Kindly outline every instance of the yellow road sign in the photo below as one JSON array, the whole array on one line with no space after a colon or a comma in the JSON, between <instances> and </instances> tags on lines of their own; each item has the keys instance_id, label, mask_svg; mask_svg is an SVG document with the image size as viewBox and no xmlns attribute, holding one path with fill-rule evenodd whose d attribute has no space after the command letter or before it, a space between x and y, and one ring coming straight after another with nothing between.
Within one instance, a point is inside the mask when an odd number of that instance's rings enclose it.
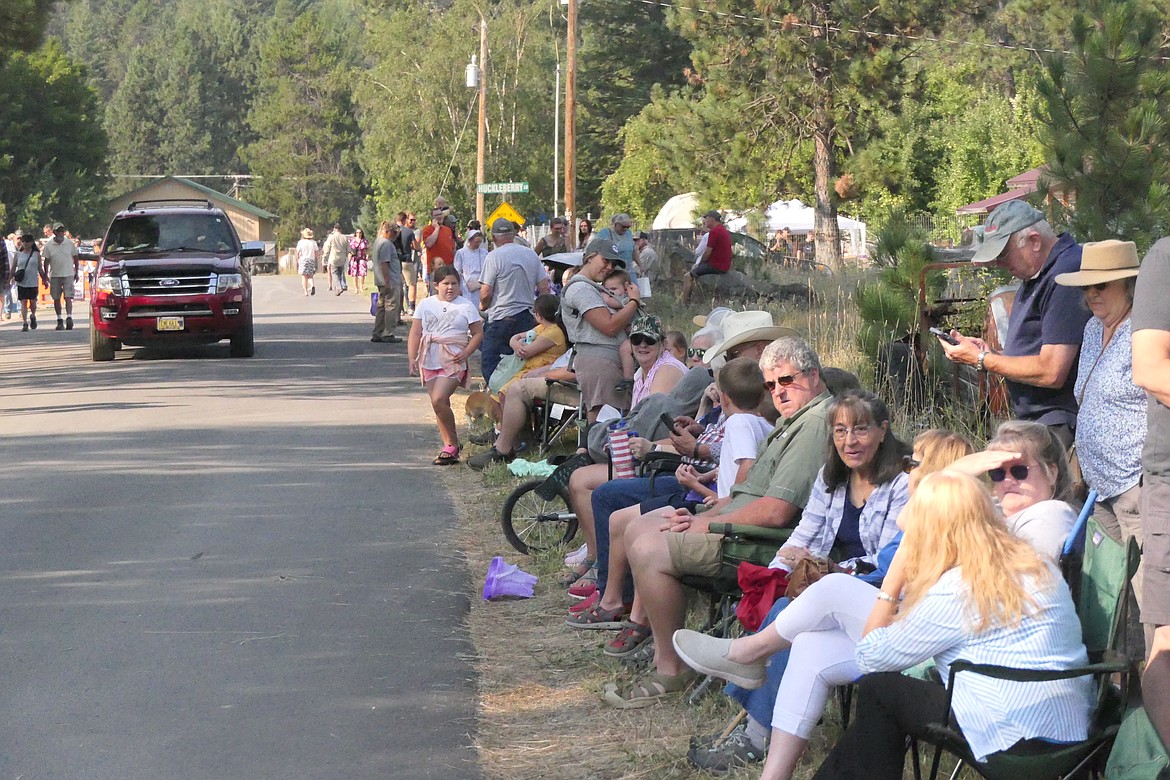
<instances>
[{"instance_id":1,"label":"yellow road sign","mask_svg":"<svg viewBox=\"0 0 1170 780\"><path fill-rule=\"evenodd\" d=\"M484 226L486 230L490 231L492 225L496 219L502 217L520 225L524 225L526 221L510 204L504 201L493 211L487 219Z\"/></svg>"}]
</instances>

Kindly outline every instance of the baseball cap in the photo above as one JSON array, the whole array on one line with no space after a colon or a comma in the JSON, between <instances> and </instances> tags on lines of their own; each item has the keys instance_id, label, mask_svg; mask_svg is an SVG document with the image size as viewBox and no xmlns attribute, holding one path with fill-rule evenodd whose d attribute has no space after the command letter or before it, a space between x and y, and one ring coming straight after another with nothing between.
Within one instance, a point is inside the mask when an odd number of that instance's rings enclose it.
<instances>
[{"instance_id":1,"label":"baseball cap","mask_svg":"<svg viewBox=\"0 0 1170 780\"><path fill-rule=\"evenodd\" d=\"M650 237L648 233L644 231L641 231L634 237L639 240L646 240L648 241Z\"/></svg>"},{"instance_id":2,"label":"baseball cap","mask_svg":"<svg viewBox=\"0 0 1170 780\"><path fill-rule=\"evenodd\" d=\"M620 224L629 227L633 224L630 215L623 213L619 213L614 216L611 221L614 224Z\"/></svg>"},{"instance_id":3,"label":"baseball cap","mask_svg":"<svg viewBox=\"0 0 1170 780\"><path fill-rule=\"evenodd\" d=\"M600 254L605 258L610 261L615 268L625 268L625 262L618 252L617 248L612 242L602 239L596 239L588 243L583 254L583 258L587 258L593 254Z\"/></svg>"},{"instance_id":4,"label":"baseball cap","mask_svg":"<svg viewBox=\"0 0 1170 780\"><path fill-rule=\"evenodd\" d=\"M710 210L701 216L705 219L708 217L714 218L717 222L722 222L722 216L718 211L714 210Z\"/></svg>"},{"instance_id":5,"label":"baseball cap","mask_svg":"<svg viewBox=\"0 0 1170 780\"><path fill-rule=\"evenodd\" d=\"M994 262L1003 251L1013 233L1044 220L1044 214L1023 201L1014 200L1003 204L990 213L984 226L983 242L972 258L972 262L978 264Z\"/></svg>"},{"instance_id":6,"label":"baseball cap","mask_svg":"<svg viewBox=\"0 0 1170 780\"><path fill-rule=\"evenodd\" d=\"M550 225L567 225L568 221L565 217L557 216L551 219Z\"/></svg>"},{"instance_id":7,"label":"baseball cap","mask_svg":"<svg viewBox=\"0 0 1170 780\"><path fill-rule=\"evenodd\" d=\"M53 232L59 232L65 230L65 226L60 222L55 222L52 226Z\"/></svg>"},{"instance_id":8,"label":"baseball cap","mask_svg":"<svg viewBox=\"0 0 1170 780\"><path fill-rule=\"evenodd\" d=\"M500 217L493 221L491 228L491 232L496 235L514 234L515 230L512 222L504 217Z\"/></svg>"}]
</instances>

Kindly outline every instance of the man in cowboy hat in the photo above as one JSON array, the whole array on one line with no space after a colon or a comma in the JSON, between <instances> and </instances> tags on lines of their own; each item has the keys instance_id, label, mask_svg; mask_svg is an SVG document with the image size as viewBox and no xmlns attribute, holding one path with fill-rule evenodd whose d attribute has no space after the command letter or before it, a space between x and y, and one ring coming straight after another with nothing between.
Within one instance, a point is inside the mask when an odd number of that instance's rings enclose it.
<instances>
[{"instance_id":1,"label":"man in cowboy hat","mask_svg":"<svg viewBox=\"0 0 1170 780\"><path fill-rule=\"evenodd\" d=\"M989 215L984 232L984 241L971 260L977 264L989 264L1006 269L1022 281L1010 313L1008 335L1002 351L994 351L982 340L950 332L959 342L956 346L941 342L947 359L1001 375L1006 379L1015 417L1046 424L1067 448L1073 443L1077 406L1073 391L1078 355L1089 313L1082 305L1080 291L1056 284L1056 276L1080 270L1082 247L1067 233L1057 236L1040 211L1021 201L1008 201Z\"/></svg>"},{"instance_id":2,"label":"man in cowboy hat","mask_svg":"<svg viewBox=\"0 0 1170 780\"><path fill-rule=\"evenodd\" d=\"M1144 539L1141 620L1156 625L1148 652L1149 658L1142 679L1143 700L1151 721L1165 744L1170 744L1170 308L1166 304L1166 293L1170 286L1170 238L1163 238L1152 247L1143 260L1135 292L1131 324L1133 382L1148 393L1147 430L1142 456L1141 520Z\"/></svg>"},{"instance_id":3,"label":"man in cowboy hat","mask_svg":"<svg viewBox=\"0 0 1170 780\"><path fill-rule=\"evenodd\" d=\"M683 510L665 519L660 511L644 515L627 527L622 538L634 580L655 639L655 672L629 688L611 687L603 697L608 704L619 708L640 707L668 694L682 690L693 677L671 644L674 631L683 627L686 611L686 590L680 580L685 575L714 576L720 571L722 535L707 532L711 522L774 527L787 527L799 518L823 461L829 430L827 411L832 397L822 378L819 357L805 341L792 335L783 335L766 346L759 360L766 386L781 417L744 481L734 486L729 497L718 500L711 510L695 517ZM734 349L742 349L761 331L755 328L742 328ZM708 355L738 338L727 328L730 315L724 322L724 343L708 351Z\"/></svg>"}]
</instances>

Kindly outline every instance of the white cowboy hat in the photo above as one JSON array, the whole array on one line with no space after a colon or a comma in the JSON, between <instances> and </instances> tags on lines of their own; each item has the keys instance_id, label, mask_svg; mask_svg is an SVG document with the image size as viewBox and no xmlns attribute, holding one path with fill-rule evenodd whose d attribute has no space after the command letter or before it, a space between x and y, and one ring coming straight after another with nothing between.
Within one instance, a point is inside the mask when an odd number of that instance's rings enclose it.
<instances>
[{"instance_id":1,"label":"white cowboy hat","mask_svg":"<svg viewBox=\"0 0 1170 780\"><path fill-rule=\"evenodd\" d=\"M723 339L704 354L703 362L709 364L714 359L725 352L743 344L756 341L766 341L770 342L782 337L801 337L798 332L790 328L774 325L772 315L763 311L733 312L724 318L721 324Z\"/></svg>"}]
</instances>

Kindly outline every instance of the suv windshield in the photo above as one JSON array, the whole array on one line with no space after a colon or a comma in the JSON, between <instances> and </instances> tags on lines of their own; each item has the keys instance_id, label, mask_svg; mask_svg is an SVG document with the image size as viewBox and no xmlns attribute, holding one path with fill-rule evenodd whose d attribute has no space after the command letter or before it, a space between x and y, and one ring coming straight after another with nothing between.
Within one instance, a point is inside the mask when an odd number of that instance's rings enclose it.
<instances>
[{"instance_id":1,"label":"suv windshield","mask_svg":"<svg viewBox=\"0 0 1170 780\"><path fill-rule=\"evenodd\" d=\"M216 253L233 253L238 251L231 231L223 214L175 213L162 213L146 215L135 215L116 220L111 226L106 243L106 254L167 251L192 251Z\"/></svg>"}]
</instances>

